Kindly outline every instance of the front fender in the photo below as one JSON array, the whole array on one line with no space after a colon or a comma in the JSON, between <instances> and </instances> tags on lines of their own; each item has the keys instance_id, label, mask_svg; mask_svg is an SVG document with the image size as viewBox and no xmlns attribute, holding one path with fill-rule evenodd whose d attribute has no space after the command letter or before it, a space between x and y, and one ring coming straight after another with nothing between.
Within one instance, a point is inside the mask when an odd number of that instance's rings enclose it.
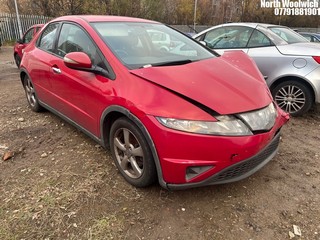
<instances>
[{"instance_id":1,"label":"front fender","mask_svg":"<svg viewBox=\"0 0 320 240\"><path fill-rule=\"evenodd\" d=\"M167 188L167 184L164 182L163 177L162 170L159 158L156 149L155 145L147 129L137 116L136 116L131 112L129 110L122 106L116 105L112 105L105 109L101 117L100 122L101 133L102 139L102 143L105 147L109 147L109 139L108 141L110 129L112 124L116 119L120 117L125 116L133 122L134 122L146 139L153 156L154 161L156 166L159 184L164 188Z\"/></svg>"}]
</instances>

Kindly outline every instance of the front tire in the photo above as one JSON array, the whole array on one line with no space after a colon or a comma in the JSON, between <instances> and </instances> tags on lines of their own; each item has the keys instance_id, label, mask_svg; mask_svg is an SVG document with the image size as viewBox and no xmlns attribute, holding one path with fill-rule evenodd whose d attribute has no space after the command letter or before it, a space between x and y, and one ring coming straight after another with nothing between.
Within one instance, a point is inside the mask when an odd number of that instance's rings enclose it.
<instances>
[{"instance_id":1,"label":"front tire","mask_svg":"<svg viewBox=\"0 0 320 240\"><path fill-rule=\"evenodd\" d=\"M136 187L146 187L154 183L157 177L156 169L152 153L148 144L145 138L140 130L133 122L126 118L123 117L116 120L111 127L109 140L110 144L111 152L116 165L124 178L131 184Z\"/></svg>"},{"instance_id":2,"label":"front tire","mask_svg":"<svg viewBox=\"0 0 320 240\"><path fill-rule=\"evenodd\" d=\"M44 109L43 108L39 103L39 101L36 95L35 90L31 81L27 74L24 78L23 84L25 91L27 99L29 106L32 110L32 111L36 112L40 112Z\"/></svg>"},{"instance_id":3,"label":"front tire","mask_svg":"<svg viewBox=\"0 0 320 240\"><path fill-rule=\"evenodd\" d=\"M289 113L293 116L300 116L307 112L312 106L313 102L313 97L312 93L308 87L304 84L294 80L289 80L291 81L286 81L281 83L275 87L272 91L272 95L275 101L280 108L285 111Z\"/></svg>"}]
</instances>

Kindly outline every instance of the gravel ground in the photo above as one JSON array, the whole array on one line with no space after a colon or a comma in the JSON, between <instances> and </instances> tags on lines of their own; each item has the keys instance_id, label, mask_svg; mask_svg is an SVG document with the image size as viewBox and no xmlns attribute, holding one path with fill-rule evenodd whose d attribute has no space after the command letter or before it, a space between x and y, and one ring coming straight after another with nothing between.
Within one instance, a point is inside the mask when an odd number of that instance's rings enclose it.
<instances>
[{"instance_id":1,"label":"gravel ground","mask_svg":"<svg viewBox=\"0 0 320 240\"><path fill-rule=\"evenodd\" d=\"M0 239L135 239L199 239L290 239L290 234L293 239L320 239L320 123L320 111L316 109L302 117L292 119L283 129L279 153L274 159L261 170L249 178L236 183L171 192L163 189L158 185L143 189L137 189L126 183L120 175L112 161L110 152L101 148L92 140L59 118L49 112L37 114L29 110L19 78L19 72L13 62L12 47L3 47L0 51L0 173Z\"/></svg>"}]
</instances>

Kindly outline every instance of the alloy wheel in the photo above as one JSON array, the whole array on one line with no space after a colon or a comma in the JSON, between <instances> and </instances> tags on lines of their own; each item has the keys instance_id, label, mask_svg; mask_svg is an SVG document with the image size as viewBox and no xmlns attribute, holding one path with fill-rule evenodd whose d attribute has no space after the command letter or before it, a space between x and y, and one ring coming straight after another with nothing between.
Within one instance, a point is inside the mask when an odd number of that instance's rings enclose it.
<instances>
[{"instance_id":1,"label":"alloy wheel","mask_svg":"<svg viewBox=\"0 0 320 240\"><path fill-rule=\"evenodd\" d=\"M37 101L34 88L32 83L31 82L29 78L26 78L25 88L27 99L31 107L34 108L36 106L37 102Z\"/></svg>"},{"instance_id":2,"label":"alloy wheel","mask_svg":"<svg viewBox=\"0 0 320 240\"><path fill-rule=\"evenodd\" d=\"M135 179L141 177L143 173L144 168L143 164L144 160L144 156L142 148L140 143L135 135L128 129L124 128L119 128L116 132L114 136L114 148L115 156L120 166L124 173L130 177Z\"/></svg>"},{"instance_id":3,"label":"alloy wheel","mask_svg":"<svg viewBox=\"0 0 320 240\"><path fill-rule=\"evenodd\" d=\"M287 85L285 86L284 86L278 90L275 96L275 100L279 107L283 109L285 111L289 113L294 113L300 111L304 106L306 102L306 98L305 94L302 90L302 89L297 86L293 85Z\"/></svg>"}]
</instances>

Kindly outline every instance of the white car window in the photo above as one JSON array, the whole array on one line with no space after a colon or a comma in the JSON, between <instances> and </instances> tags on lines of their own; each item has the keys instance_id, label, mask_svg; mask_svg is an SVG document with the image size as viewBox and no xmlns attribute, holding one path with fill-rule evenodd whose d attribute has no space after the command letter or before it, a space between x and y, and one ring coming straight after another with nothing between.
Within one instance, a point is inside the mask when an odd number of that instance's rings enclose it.
<instances>
[{"instance_id":1,"label":"white car window","mask_svg":"<svg viewBox=\"0 0 320 240\"><path fill-rule=\"evenodd\" d=\"M229 49L246 48L249 39L253 30L253 29L248 27L242 26L227 26L229 27L224 27L212 30L207 33L203 40L207 43L207 46L213 49Z\"/></svg>"},{"instance_id":2,"label":"white car window","mask_svg":"<svg viewBox=\"0 0 320 240\"><path fill-rule=\"evenodd\" d=\"M271 42L267 36L261 32L257 30L254 30L248 44L248 47L261 47L270 46L272 45Z\"/></svg>"}]
</instances>

